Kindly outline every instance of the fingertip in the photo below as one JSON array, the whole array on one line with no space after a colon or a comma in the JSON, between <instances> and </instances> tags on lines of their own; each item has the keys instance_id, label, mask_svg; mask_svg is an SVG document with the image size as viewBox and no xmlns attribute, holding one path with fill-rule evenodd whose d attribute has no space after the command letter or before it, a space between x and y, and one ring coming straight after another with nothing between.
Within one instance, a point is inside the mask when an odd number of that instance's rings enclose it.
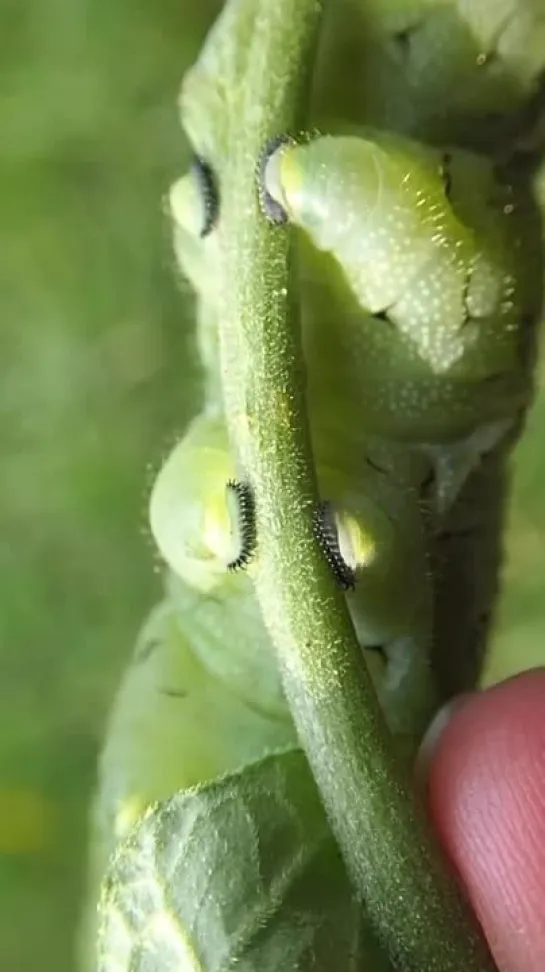
<instances>
[{"instance_id":1,"label":"fingertip","mask_svg":"<svg viewBox=\"0 0 545 972\"><path fill-rule=\"evenodd\" d=\"M429 760L427 791L429 809L444 847L464 885L481 923L501 972L541 972L545 967L545 669L537 669L508 680L483 692L464 697L432 745Z\"/></svg>"}]
</instances>

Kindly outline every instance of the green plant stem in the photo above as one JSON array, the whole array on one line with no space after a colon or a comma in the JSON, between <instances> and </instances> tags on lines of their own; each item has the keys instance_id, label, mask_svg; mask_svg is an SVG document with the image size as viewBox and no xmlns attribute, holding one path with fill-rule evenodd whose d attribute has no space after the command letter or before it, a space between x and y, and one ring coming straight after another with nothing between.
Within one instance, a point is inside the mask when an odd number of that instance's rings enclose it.
<instances>
[{"instance_id":1,"label":"green plant stem","mask_svg":"<svg viewBox=\"0 0 545 972\"><path fill-rule=\"evenodd\" d=\"M291 229L270 226L260 211L256 187L256 164L264 144L275 134L299 129L322 6L315 0L265 0L257 6L254 32L247 57L247 74L235 98L227 163L222 174L222 208L219 228L223 287L220 334L226 415L242 476L250 482L255 494L259 548L256 566L256 585L265 620L277 650L289 705L356 890L362 895L379 935L399 967L412 972L482 972L495 967L443 863L397 757L342 598L334 586L313 534L312 521L317 495L304 392L305 379L295 301Z\"/></svg>"}]
</instances>

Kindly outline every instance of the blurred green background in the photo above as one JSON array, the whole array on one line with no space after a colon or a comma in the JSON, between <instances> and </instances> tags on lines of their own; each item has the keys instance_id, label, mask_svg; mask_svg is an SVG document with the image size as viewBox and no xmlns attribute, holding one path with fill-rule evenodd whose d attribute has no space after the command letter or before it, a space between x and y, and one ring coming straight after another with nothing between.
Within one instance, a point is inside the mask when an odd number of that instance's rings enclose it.
<instances>
[{"instance_id":1,"label":"blurred green background","mask_svg":"<svg viewBox=\"0 0 545 972\"><path fill-rule=\"evenodd\" d=\"M198 403L199 390L191 325L191 303L177 279L161 200L171 181L185 169L187 150L177 121L176 98L182 73L193 58L220 0L156 0L138 3L113 0L0 0L0 370L0 598L0 970L67 972L73 968L73 935L83 878L87 809L105 714L142 617L159 592L144 511L153 470ZM545 448L545 398L538 399L518 453L500 626L487 675L491 679L545 660Z\"/></svg>"},{"instance_id":2,"label":"blurred green background","mask_svg":"<svg viewBox=\"0 0 545 972\"><path fill-rule=\"evenodd\" d=\"M182 73L193 58L219 1L49 0L0 0L0 316L0 575L0 970L72 970L72 939L82 878L87 807L105 715L142 618L158 593L151 542L146 533L145 506L152 472L198 402L190 303L181 299L161 200L171 182L187 166L186 148L177 119L176 101Z\"/></svg>"}]
</instances>

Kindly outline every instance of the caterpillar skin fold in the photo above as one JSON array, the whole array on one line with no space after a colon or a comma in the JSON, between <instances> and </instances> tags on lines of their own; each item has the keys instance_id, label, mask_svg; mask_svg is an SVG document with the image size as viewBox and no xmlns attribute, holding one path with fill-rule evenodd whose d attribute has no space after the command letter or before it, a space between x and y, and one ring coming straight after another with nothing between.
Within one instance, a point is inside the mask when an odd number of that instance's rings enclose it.
<instances>
[{"instance_id":1,"label":"caterpillar skin fold","mask_svg":"<svg viewBox=\"0 0 545 972\"><path fill-rule=\"evenodd\" d=\"M545 60L545 21L541 0L440 0L410 0L338 0L327 8L314 80L312 122L325 131L338 132L365 123L437 145L452 144L496 156L511 142L527 121L528 106L539 87ZM351 71L341 69L349 62Z\"/></svg>"}]
</instances>

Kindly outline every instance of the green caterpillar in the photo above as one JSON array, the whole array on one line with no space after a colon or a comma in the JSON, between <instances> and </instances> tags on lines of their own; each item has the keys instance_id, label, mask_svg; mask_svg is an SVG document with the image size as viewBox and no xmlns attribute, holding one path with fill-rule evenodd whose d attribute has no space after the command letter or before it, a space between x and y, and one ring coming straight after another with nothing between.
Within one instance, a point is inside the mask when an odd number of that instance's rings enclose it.
<instances>
[{"instance_id":1,"label":"green caterpillar","mask_svg":"<svg viewBox=\"0 0 545 972\"><path fill-rule=\"evenodd\" d=\"M388 441L418 444L435 461L440 508L447 509L475 462L497 443L530 402L534 328L541 301L540 230L530 200L515 184L498 182L489 161L462 151L438 152L402 138L373 133L372 138L322 137L299 146L285 145L272 157L268 167L269 190L285 208L290 220L303 229L316 250L334 258L326 277L326 259L322 259L322 273L316 273L317 253L306 250L303 268L304 334L309 380L309 408L316 435L332 434L332 402L337 416L358 416L361 428Z\"/></svg>"},{"instance_id":2,"label":"green caterpillar","mask_svg":"<svg viewBox=\"0 0 545 972\"><path fill-rule=\"evenodd\" d=\"M515 171L496 162L526 116L543 60L545 20L537 2L470 3L343 0L331 5L314 86L313 124L335 134L287 140L270 157L255 192L267 192L297 231L302 337L307 373L307 402L324 520L317 511L317 529L332 570L346 591L347 603L392 730L417 741L430 714L416 705L423 684L434 675L444 697L475 684L495 601L506 462L531 398L537 320L541 303L541 234L530 196ZM99 794L94 813L95 841L93 894L110 850L153 800L235 768L294 739L275 661L250 583L261 539L248 530L252 499L241 509L239 488L247 485L231 454L222 411L218 332L222 288L220 242L222 174L237 116L232 102L244 81L245 54L253 33L257 0L229 0L182 87L180 115L198 163L172 187L169 199L177 264L197 292L197 337L205 378L205 404L160 471L149 502L152 532L169 570L166 597L142 635L116 702L101 763ZM339 55L353 49L359 54L352 73L338 71ZM469 151L485 146L491 157ZM460 645L471 646L459 662Z\"/></svg>"},{"instance_id":3,"label":"green caterpillar","mask_svg":"<svg viewBox=\"0 0 545 972\"><path fill-rule=\"evenodd\" d=\"M519 134L532 124L545 60L545 10L539 0L355 0L339 0L329 6L315 78L312 122L329 131L346 131L347 125L367 124L412 136L435 145L454 144L493 155L510 147ZM350 70L342 69L348 62Z\"/></svg>"},{"instance_id":4,"label":"green caterpillar","mask_svg":"<svg viewBox=\"0 0 545 972\"><path fill-rule=\"evenodd\" d=\"M489 161L458 149L443 153L398 136L373 132L367 137L322 137L301 145L285 144L272 156L265 174L269 190L313 246L303 245L301 280L304 349L307 363L309 414L315 442L347 455L371 436L388 443L417 445L435 469L438 507L444 511L452 503L472 468L511 428L530 401L535 323L542 297L539 225L529 197L513 182L499 182ZM195 258L199 225L195 218L194 184L190 175L174 187L171 197L178 260L205 295L199 316L201 353L209 375L219 374L217 355L217 241L207 239L201 243L201 261ZM424 462L417 473L427 475Z\"/></svg>"},{"instance_id":5,"label":"green caterpillar","mask_svg":"<svg viewBox=\"0 0 545 972\"><path fill-rule=\"evenodd\" d=\"M497 521L483 514L501 477L501 465L530 398L534 335L532 327L540 304L540 239L529 199L515 181L500 180L491 161L459 149L440 150L394 134L368 130L364 134L327 136L281 147L265 169L266 186L303 234L300 241L302 327L307 371L309 413L321 496L331 504L342 558L353 559L355 591L346 594L362 646L384 648L387 666L375 666L377 685L387 708L412 664L424 679L432 640L436 654L450 638L440 616L449 614L443 578L480 543L489 576L495 576ZM203 616L213 597L220 612L252 599L246 578L228 572L240 549L240 525L227 499L226 484L238 480L222 419L217 325L222 287L216 226L221 222L222 164L225 159L229 113L221 109L228 90L236 87L244 63L242 39L253 30L254 2L228 3L198 62L184 80L181 103L183 121L199 161L172 189L170 199L177 261L199 296L196 329L206 378L206 408L168 459L153 490L150 508L152 528L160 550L172 570L203 599ZM473 598L464 590L466 638L481 641L496 587L489 582ZM230 684L233 671L252 680L251 652L239 658L240 629L222 655L206 660L213 668L223 658L219 677ZM264 630L255 614L245 620L257 649L254 657L266 673L261 685L278 685ZM400 7L383 9L380 29L399 21ZM376 27L380 18L374 6L368 15ZM395 725L395 704L389 712Z\"/></svg>"}]
</instances>

